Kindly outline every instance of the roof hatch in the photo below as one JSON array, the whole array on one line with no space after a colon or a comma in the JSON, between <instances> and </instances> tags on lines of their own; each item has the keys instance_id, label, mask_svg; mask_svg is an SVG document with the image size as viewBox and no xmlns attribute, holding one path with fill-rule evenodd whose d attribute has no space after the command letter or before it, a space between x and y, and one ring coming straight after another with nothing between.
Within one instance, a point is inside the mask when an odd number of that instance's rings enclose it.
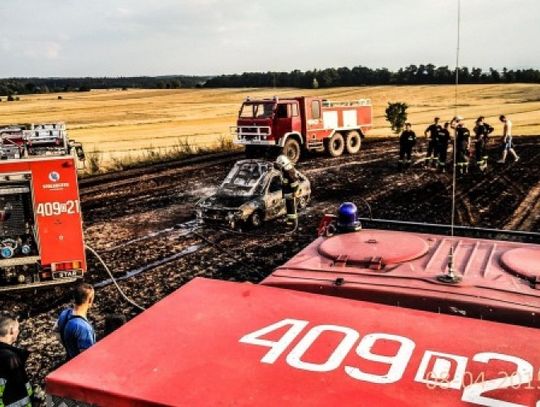
<instances>
[{"instance_id":1,"label":"roof hatch","mask_svg":"<svg viewBox=\"0 0 540 407\"><path fill-rule=\"evenodd\" d=\"M336 261L343 261L349 263L364 263L373 259L380 259L379 262L383 264L397 264L412 260L420 257L427 253L429 246L427 242L421 237L402 232L398 232L378 230L365 230L355 233L349 233L337 235L327 239L319 245L318 251L321 255Z\"/></svg>"},{"instance_id":2,"label":"roof hatch","mask_svg":"<svg viewBox=\"0 0 540 407\"><path fill-rule=\"evenodd\" d=\"M522 248L518 248L507 251L501 255L501 265L508 271L530 280L535 280L540 279L540 250L535 248L527 247Z\"/></svg>"}]
</instances>

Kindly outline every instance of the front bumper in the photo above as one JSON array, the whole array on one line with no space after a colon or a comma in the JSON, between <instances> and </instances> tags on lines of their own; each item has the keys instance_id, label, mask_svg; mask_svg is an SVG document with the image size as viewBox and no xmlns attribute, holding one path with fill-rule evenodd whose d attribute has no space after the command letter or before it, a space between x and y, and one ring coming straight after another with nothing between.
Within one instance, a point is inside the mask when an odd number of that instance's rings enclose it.
<instances>
[{"instance_id":1,"label":"front bumper","mask_svg":"<svg viewBox=\"0 0 540 407\"><path fill-rule=\"evenodd\" d=\"M268 146L277 145L277 141L272 138L271 127L267 126L231 126L231 133L235 136L234 141L233 139L234 144L247 145L266 145Z\"/></svg>"}]
</instances>

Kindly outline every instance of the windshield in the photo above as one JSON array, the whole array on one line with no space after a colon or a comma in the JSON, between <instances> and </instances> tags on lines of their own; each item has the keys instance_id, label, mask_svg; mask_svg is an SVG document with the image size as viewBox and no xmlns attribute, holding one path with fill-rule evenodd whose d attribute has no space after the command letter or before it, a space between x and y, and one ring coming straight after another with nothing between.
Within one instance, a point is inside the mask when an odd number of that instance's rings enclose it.
<instances>
[{"instance_id":1,"label":"windshield","mask_svg":"<svg viewBox=\"0 0 540 407\"><path fill-rule=\"evenodd\" d=\"M271 118L273 114L274 106L274 102L266 102L264 103L244 103L240 112L240 118Z\"/></svg>"},{"instance_id":2,"label":"windshield","mask_svg":"<svg viewBox=\"0 0 540 407\"><path fill-rule=\"evenodd\" d=\"M261 162L244 162L236 163L227 176L221 185L218 192L222 194L231 195L240 195L244 196L261 194L263 185L261 181L262 179L270 169L271 163Z\"/></svg>"}]
</instances>

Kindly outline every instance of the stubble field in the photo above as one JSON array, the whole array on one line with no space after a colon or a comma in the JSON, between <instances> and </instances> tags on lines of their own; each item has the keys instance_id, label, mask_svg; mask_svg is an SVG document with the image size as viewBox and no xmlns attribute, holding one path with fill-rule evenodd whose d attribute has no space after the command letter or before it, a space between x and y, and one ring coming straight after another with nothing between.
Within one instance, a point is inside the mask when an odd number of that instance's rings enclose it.
<instances>
[{"instance_id":1,"label":"stubble field","mask_svg":"<svg viewBox=\"0 0 540 407\"><path fill-rule=\"evenodd\" d=\"M421 133L436 114L445 120L454 116L455 86L386 86L321 89L190 89L168 90L100 90L83 93L75 93L32 95L22 95L19 102L0 102L0 124L27 122L65 121L73 139L83 142L87 152L98 152L105 162L113 157L120 158L128 156L137 157L150 149L164 151L186 143L194 147L212 146L231 139L229 127L233 125L241 102L248 96L259 97L306 95L319 95L331 100L341 101L368 98L373 101L374 129L370 132L370 136L389 136L391 132L383 114L388 102L406 102L409 106L409 119L417 133ZM497 85L461 85L458 89L458 111L472 127L474 118L484 115L500 135L501 129L497 117L502 113L509 115L514 123L514 135L540 135L540 85L530 84L501 84Z\"/></svg>"}]
</instances>

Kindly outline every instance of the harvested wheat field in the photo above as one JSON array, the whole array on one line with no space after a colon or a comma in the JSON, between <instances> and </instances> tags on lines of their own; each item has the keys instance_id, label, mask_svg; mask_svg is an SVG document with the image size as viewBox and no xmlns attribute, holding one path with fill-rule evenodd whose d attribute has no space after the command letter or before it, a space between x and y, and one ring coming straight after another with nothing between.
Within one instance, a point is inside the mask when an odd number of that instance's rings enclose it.
<instances>
[{"instance_id":1,"label":"harvested wheat field","mask_svg":"<svg viewBox=\"0 0 540 407\"><path fill-rule=\"evenodd\" d=\"M235 124L235 118L241 102L246 96L259 97L306 95L321 95L328 99L342 101L363 98L371 98L374 108L374 129L370 132L370 136L388 136L391 132L383 114L388 102L405 102L409 104L409 119L419 134L436 114L444 120L454 115L454 86L425 86L386 86L321 89L192 89L168 90L98 90L87 93L75 93L32 95L22 95L20 102L0 102L0 124L26 122L63 121L67 123L71 137L84 143L87 152L97 151L106 161L113 157L139 156L149 150L163 151L188 144L194 148L219 144L231 139L229 127ZM458 92L458 112L472 125L473 119L482 114L500 132L497 116L502 113L509 115L514 122L514 135L540 135L540 84L498 84L494 85L460 85Z\"/></svg>"}]
</instances>

